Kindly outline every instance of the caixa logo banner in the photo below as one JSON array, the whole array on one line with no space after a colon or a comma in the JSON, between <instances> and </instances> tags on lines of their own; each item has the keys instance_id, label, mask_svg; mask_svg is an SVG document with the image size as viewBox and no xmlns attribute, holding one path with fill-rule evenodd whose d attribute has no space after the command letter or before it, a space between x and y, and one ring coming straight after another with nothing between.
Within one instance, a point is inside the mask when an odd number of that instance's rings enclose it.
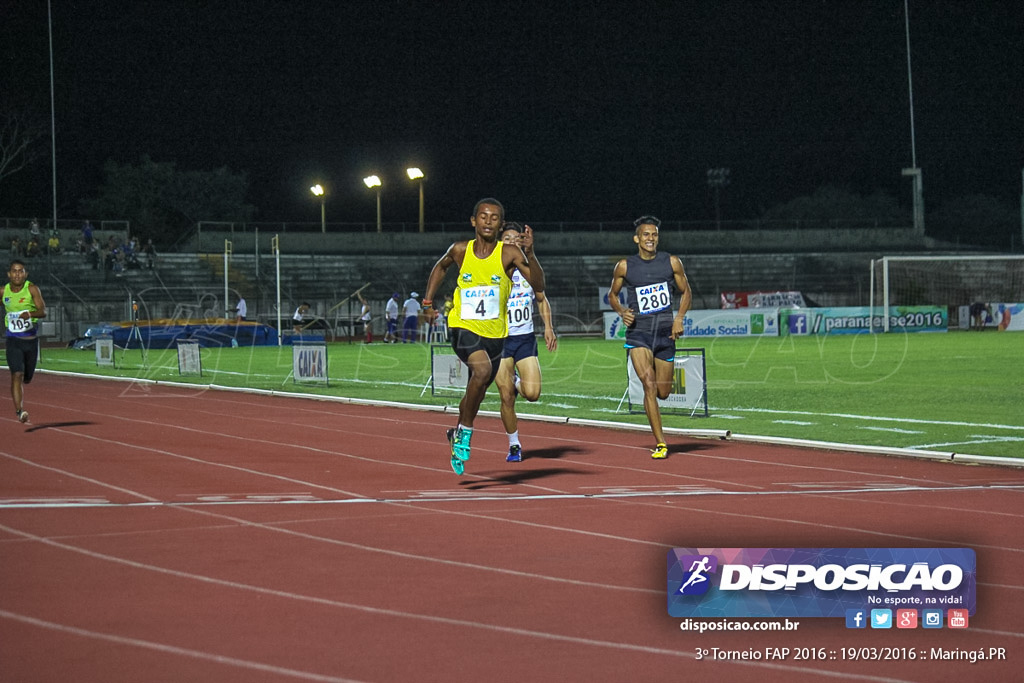
<instances>
[{"instance_id":1,"label":"caixa logo banner","mask_svg":"<svg viewBox=\"0 0 1024 683\"><path fill-rule=\"evenodd\" d=\"M668 612L674 617L844 617L847 609L914 608L965 609L974 616L976 605L976 558L973 550L964 548L675 548L668 552L667 586Z\"/></svg>"}]
</instances>

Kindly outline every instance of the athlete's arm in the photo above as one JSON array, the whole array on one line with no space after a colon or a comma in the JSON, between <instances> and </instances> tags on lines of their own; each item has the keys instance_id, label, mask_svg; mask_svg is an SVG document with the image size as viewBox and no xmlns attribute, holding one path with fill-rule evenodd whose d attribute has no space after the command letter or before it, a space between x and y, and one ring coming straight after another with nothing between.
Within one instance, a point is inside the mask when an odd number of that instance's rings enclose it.
<instances>
[{"instance_id":1,"label":"athlete's arm","mask_svg":"<svg viewBox=\"0 0 1024 683\"><path fill-rule=\"evenodd\" d=\"M424 291L423 301L432 303L434 295L441 284L449 267L456 264L460 269L464 259L468 242L464 241L452 244L445 253L434 265L428 278L428 282ZM432 306L427 305L428 310L434 310Z\"/></svg>"},{"instance_id":2,"label":"athlete's arm","mask_svg":"<svg viewBox=\"0 0 1024 683\"><path fill-rule=\"evenodd\" d=\"M557 348L557 337L555 333L552 321L552 314L550 304L543 292L535 292L535 302L540 313L545 326L544 333L546 346L549 352L554 352Z\"/></svg>"},{"instance_id":3,"label":"athlete's arm","mask_svg":"<svg viewBox=\"0 0 1024 683\"><path fill-rule=\"evenodd\" d=\"M504 245L503 250L503 264L510 279L514 269L518 269L536 293L544 293L546 281L544 272L533 250L534 241L532 228L527 225L524 229L523 235L520 241L521 247L513 248L513 245Z\"/></svg>"},{"instance_id":4,"label":"athlete's arm","mask_svg":"<svg viewBox=\"0 0 1024 683\"><path fill-rule=\"evenodd\" d=\"M635 319L635 313L630 309L623 306L619 299L619 293L625 281L627 270L627 263L625 259L621 259L616 265L613 272L613 277L609 293L609 302L612 308L622 319L627 326L631 326Z\"/></svg>"},{"instance_id":5,"label":"athlete's arm","mask_svg":"<svg viewBox=\"0 0 1024 683\"><path fill-rule=\"evenodd\" d=\"M679 310L673 321L671 338L677 339L683 336L685 314L689 309L692 302L692 294L681 260L675 256L671 256L670 261L673 272L674 280L676 287L681 293Z\"/></svg>"},{"instance_id":6,"label":"athlete's arm","mask_svg":"<svg viewBox=\"0 0 1024 683\"><path fill-rule=\"evenodd\" d=\"M38 318L46 318L46 307L40 290L37 285L33 284L28 288L33 301L33 311L24 311L21 316L24 319Z\"/></svg>"}]
</instances>

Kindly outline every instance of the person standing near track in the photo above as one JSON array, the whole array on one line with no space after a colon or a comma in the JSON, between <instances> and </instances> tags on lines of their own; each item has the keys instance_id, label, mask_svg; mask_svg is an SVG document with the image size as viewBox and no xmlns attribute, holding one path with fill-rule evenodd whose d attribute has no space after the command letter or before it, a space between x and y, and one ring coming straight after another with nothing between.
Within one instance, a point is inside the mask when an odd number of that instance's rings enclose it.
<instances>
[{"instance_id":1,"label":"person standing near track","mask_svg":"<svg viewBox=\"0 0 1024 683\"><path fill-rule=\"evenodd\" d=\"M364 343L371 344L373 340L372 319L372 314L370 305L361 293L357 293L361 306L360 320L364 328Z\"/></svg>"},{"instance_id":2,"label":"person standing near track","mask_svg":"<svg viewBox=\"0 0 1024 683\"><path fill-rule=\"evenodd\" d=\"M455 242L434 265L429 276L423 303L432 315L436 315L432 300L448 269L453 265L460 269L448 322L453 350L468 367L469 373L466 390L459 406L459 421L456 427L446 432L451 449L451 465L454 472L461 475L470 456L474 422L487 390L497 373L508 330L507 305L512 285L512 275L517 269L536 292L543 293L545 288L544 272L533 253L532 231L527 225L523 232L530 237L524 243L525 250L515 245L505 245L497 238L504 221L504 208L497 199L487 198L476 202L470 222L475 231L474 240Z\"/></svg>"},{"instance_id":3,"label":"person standing near track","mask_svg":"<svg viewBox=\"0 0 1024 683\"><path fill-rule=\"evenodd\" d=\"M404 316L402 339L402 343L417 343L417 331L421 306L417 298L419 294L413 291L402 305Z\"/></svg>"},{"instance_id":4,"label":"person standing near track","mask_svg":"<svg viewBox=\"0 0 1024 683\"><path fill-rule=\"evenodd\" d=\"M29 416L23 405L24 385L30 383L34 375L38 358L38 320L46 317L45 303L38 286L30 282L25 264L19 260L12 260L8 273L9 282L3 288L3 303L5 314L7 363L11 373L11 393L16 414L20 422L27 423Z\"/></svg>"},{"instance_id":5,"label":"person standing near track","mask_svg":"<svg viewBox=\"0 0 1024 683\"><path fill-rule=\"evenodd\" d=\"M398 302L400 294L396 291L388 301L385 308L386 328L383 343L397 343L397 324L399 307Z\"/></svg>"},{"instance_id":6,"label":"person standing near track","mask_svg":"<svg viewBox=\"0 0 1024 683\"><path fill-rule=\"evenodd\" d=\"M650 456L655 459L667 458L667 447L664 436L658 400L667 398L671 392L674 369L675 340L682 336L685 315L691 304L692 295L680 258L658 250L660 220L649 214L636 219L633 240L638 246L638 253L618 262L614 268L609 297L610 305L627 326L625 348L644 389L644 409L657 444ZM626 290L627 305L623 306L619 299L619 292L624 286ZM675 294L680 294L678 311L673 315L672 304Z\"/></svg>"},{"instance_id":7,"label":"person standing near track","mask_svg":"<svg viewBox=\"0 0 1024 683\"><path fill-rule=\"evenodd\" d=\"M508 462L520 462L522 458L522 447L519 437L515 402L518 394L530 402L538 401L541 391L541 374L538 356L538 346L534 328L533 310L535 302L544 324L545 345L550 353L557 349L557 338L553 328L550 305L543 292L536 292L517 269L512 275L512 287L507 304L508 332L495 382L498 388L501 402L501 418L509 441ZM522 225L512 222L504 224L501 235L503 244L519 246L527 253L532 253L532 234L527 236Z\"/></svg>"}]
</instances>

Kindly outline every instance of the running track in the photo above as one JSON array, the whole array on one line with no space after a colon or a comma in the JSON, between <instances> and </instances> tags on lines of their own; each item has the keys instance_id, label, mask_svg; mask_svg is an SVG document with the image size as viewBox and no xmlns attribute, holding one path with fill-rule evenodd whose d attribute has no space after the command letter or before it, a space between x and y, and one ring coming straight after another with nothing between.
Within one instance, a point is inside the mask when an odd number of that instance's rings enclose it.
<instances>
[{"instance_id":1,"label":"running track","mask_svg":"<svg viewBox=\"0 0 1024 683\"><path fill-rule=\"evenodd\" d=\"M529 459L516 466L504 463L505 441L498 419L480 418L472 458L462 478L450 472L443 430L454 421L449 414L40 374L26 393L32 424L0 419L0 681L238 681L682 681L970 681L1015 679L1024 663L1024 523L1024 471L714 440L676 439L666 462L650 461L644 433L536 422L521 423ZM797 632L683 632L665 610L666 553L672 547L948 546L973 547L978 557L978 609L967 630L849 631L841 619L802 620ZM765 647L1005 648L1008 661L948 661L713 661L696 659L697 648L764 652Z\"/></svg>"}]
</instances>

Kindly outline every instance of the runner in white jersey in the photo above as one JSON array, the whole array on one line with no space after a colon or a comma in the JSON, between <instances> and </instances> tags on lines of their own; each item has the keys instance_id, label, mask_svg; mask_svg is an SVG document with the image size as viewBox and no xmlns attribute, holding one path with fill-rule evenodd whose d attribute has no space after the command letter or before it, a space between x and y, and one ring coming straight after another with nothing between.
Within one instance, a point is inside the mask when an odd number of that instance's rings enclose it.
<instances>
[{"instance_id":1,"label":"runner in white jersey","mask_svg":"<svg viewBox=\"0 0 1024 683\"><path fill-rule=\"evenodd\" d=\"M548 350L553 353L557 347L557 340L552 323L550 306L544 294L535 292L519 271L515 270L512 275L512 287L507 304L509 334L506 338L498 373L495 379L501 400L501 416L509 441L508 463L522 461L522 448L518 432L518 421L515 409L516 395L521 395L531 402L538 400L541 392L541 374L538 357L538 349L534 325L534 302L544 323L545 342ZM509 222L502 227L502 242L526 248L525 241L532 240L532 234L525 232L522 226L517 223Z\"/></svg>"}]
</instances>

